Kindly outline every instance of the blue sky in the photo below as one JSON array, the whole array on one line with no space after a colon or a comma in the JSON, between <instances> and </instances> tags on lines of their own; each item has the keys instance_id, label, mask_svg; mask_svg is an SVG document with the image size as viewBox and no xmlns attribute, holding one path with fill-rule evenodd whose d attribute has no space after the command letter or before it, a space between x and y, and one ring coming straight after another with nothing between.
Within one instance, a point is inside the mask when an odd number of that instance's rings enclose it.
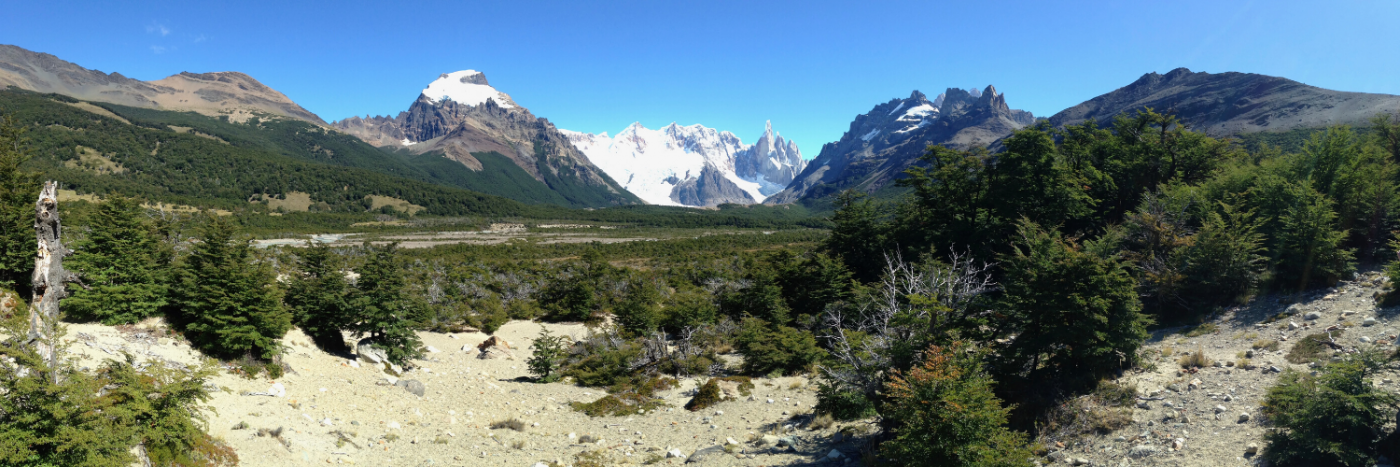
<instances>
[{"instance_id":1,"label":"blue sky","mask_svg":"<svg viewBox=\"0 0 1400 467\"><path fill-rule=\"evenodd\" d=\"M1187 67L1195 71L1240 71L1282 76L1329 89L1400 94L1399 1L1350 1L994 2L657 1L639 2L524 1L480 2L63 2L0 0L5 16L0 42L53 54L86 67L150 81L183 71L242 71L280 91L328 121L355 115L394 114L407 108L422 88L441 73L464 69L483 70L492 84L535 113L566 129L614 133L636 120L653 129L669 123L700 124L729 131L752 143L769 119L784 136L796 140L807 158L815 157L823 144L840 138L855 115L916 89L933 96L948 87L996 86L1013 106L1044 116L1132 82L1143 74Z\"/></svg>"}]
</instances>

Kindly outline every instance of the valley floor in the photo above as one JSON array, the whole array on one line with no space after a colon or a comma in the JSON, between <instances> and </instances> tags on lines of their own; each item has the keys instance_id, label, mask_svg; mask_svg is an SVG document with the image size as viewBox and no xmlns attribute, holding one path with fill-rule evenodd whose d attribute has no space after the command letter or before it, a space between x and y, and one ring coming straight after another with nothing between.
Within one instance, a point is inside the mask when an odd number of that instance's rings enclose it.
<instances>
[{"instance_id":1,"label":"valley floor","mask_svg":"<svg viewBox=\"0 0 1400 467\"><path fill-rule=\"evenodd\" d=\"M233 445L244 466L283 466L345 464L384 466L532 466L538 463L576 465L575 455L587 451L602 452L601 465L636 464L679 465L686 459L664 457L673 448L687 456L702 448L727 445L731 438L739 444L707 457L705 465L763 466L848 463L859 452L855 445L831 441L839 429L864 423L848 423L817 430L804 429L816 400L814 388L805 377L759 378L751 395L694 413L683 408L697 384L697 378L682 379L680 387L662 394L670 407L626 417L589 417L570 408L569 402L591 402L605 395L605 391L562 383L540 384L529 382L526 367L530 340L539 333L541 324L516 320L496 331L514 347L514 359L478 359L477 345L489 337L481 333L458 334L419 333L425 344L437 349L399 378L423 382L427 391L420 397L389 383L388 375L372 366L318 350L301 331L293 330L284 340L291 352L284 358L292 370L278 380L247 379L224 370L210 382L216 387L209 415L209 432ZM148 358L196 365L200 357L178 339L165 338L158 319L137 326L113 327L91 324L70 324L66 338L73 341L70 350L82 366L95 366L99 359L119 359L123 350ZM796 448L754 445L764 433L793 438ZM582 325L548 325L552 332L578 338L588 333ZM524 430L490 429L491 422L515 418L526 423ZM244 395L273 392L274 383L285 389L284 396ZM842 458L827 460L833 448L847 453ZM579 438L587 435L599 440L584 445ZM281 429L279 439L266 431Z\"/></svg>"}]
</instances>

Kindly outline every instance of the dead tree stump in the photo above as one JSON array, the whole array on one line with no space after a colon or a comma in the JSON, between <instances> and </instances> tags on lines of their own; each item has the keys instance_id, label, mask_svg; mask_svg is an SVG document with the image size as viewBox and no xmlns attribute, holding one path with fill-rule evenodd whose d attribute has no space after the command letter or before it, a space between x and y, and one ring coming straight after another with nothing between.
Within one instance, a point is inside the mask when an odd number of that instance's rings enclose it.
<instances>
[{"instance_id":1,"label":"dead tree stump","mask_svg":"<svg viewBox=\"0 0 1400 467\"><path fill-rule=\"evenodd\" d=\"M35 227L38 246L34 272L32 277L33 297L29 314L27 340L52 370L57 368L57 338L55 327L60 314L59 301L68 296L66 282L79 282L77 276L62 268L62 259L73 253L61 243L61 224L57 204L58 182L50 181L43 186L36 203ZM50 371L57 379L57 371Z\"/></svg>"}]
</instances>

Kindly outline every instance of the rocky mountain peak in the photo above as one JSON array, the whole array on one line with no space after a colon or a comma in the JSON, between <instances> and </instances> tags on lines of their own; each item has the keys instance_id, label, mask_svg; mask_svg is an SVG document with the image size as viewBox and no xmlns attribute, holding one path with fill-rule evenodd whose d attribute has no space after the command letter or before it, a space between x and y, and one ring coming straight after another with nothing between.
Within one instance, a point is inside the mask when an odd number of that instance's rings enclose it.
<instances>
[{"instance_id":1,"label":"rocky mountain peak","mask_svg":"<svg viewBox=\"0 0 1400 467\"><path fill-rule=\"evenodd\" d=\"M1010 110L1005 100L1004 95L998 94L994 86L988 85L981 95L978 100L978 106L989 110L1000 112L1009 112Z\"/></svg>"}]
</instances>

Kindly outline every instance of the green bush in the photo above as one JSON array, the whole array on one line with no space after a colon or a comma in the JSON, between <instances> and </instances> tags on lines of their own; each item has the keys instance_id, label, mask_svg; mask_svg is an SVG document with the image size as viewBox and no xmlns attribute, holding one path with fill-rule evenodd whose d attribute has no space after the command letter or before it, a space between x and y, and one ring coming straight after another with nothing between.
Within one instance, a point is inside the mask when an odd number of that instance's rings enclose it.
<instances>
[{"instance_id":1,"label":"green bush","mask_svg":"<svg viewBox=\"0 0 1400 467\"><path fill-rule=\"evenodd\" d=\"M349 284L339 267L338 259L326 244L314 243L299 252L298 271L289 278L288 289L284 301L293 315L295 323L321 348L329 352L340 353L348 351L341 330L349 330L355 319L348 302Z\"/></svg>"},{"instance_id":2,"label":"green bush","mask_svg":"<svg viewBox=\"0 0 1400 467\"><path fill-rule=\"evenodd\" d=\"M722 394L718 384L719 379L710 379L701 385L698 389L696 394L691 400L687 402L684 408L693 412L705 409L714 405L723 400Z\"/></svg>"},{"instance_id":3,"label":"green bush","mask_svg":"<svg viewBox=\"0 0 1400 467\"><path fill-rule=\"evenodd\" d=\"M577 360L571 361L561 374L575 378L576 384L593 387L609 387L628 380L631 376L631 364L641 353L641 348L633 341L614 341L607 337L586 340L582 349L577 350Z\"/></svg>"},{"instance_id":4,"label":"green bush","mask_svg":"<svg viewBox=\"0 0 1400 467\"><path fill-rule=\"evenodd\" d=\"M741 370L748 375L767 375L776 371L792 374L806 371L824 355L824 351L818 346L812 333L785 326L776 326L757 318L748 318L743 321L739 332L735 339L735 345L738 352L745 357Z\"/></svg>"},{"instance_id":5,"label":"green bush","mask_svg":"<svg viewBox=\"0 0 1400 467\"><path fill-rule=\"evenodd\" d=\"M621 301L613 310L619 326L626 336L641 336L649 334L658 327L662 318L662 314L659 306L662 298L656 284L646 281L629 283L626 294Z\"/></svg>"},{"instance_id":6,"label":"green bush","mask_svg":"<svg viewBox=\"0 0 1400 467\"><path fill-rule=\"evenodd\" d=\"M925 354L925 362L907 372L894 375L886 385L889 401L882 412L892 427L890 439L881 445L881 453L896 465L909 466L1030 466L1031 455L1024 436L1005 427L1008 411L992 393L992 378L983 371L980 361L981 355L968 352L965 346L956 344L949 347L932 346Z\"/></svg>"},{"instance_id":7,"label":"green bush","mask_svg":"<svg viewBox=\"0 0 1400 467\"><path fill-rule=\"evenodd\" d=\"M565 336L553 336L547 328L543 328L532 344L533 352L527 363L529 371L536 376L539 382L546 383L557 381L559 377L558 372L562 360L565 356L566 340Z\"/></svg>"},{"instance_id":8,"label":"green bush","mask_svg":"<svg viewBox=\"0 0 1400 467\"><path fill-rule=\"evenodd\" d=\"M355 290L350 304L359 311L354 330L363 335L369 335L374 346L385 350L389 360L398 364L404 364L408 359L421 357L422 345L413 329L411 319L416 310L412 309L412 303L405 295L405 278L396 253L397 244L391 244L380 247L375 246L366 241L363 247L368 257L359 271L360 276L355 285Z\"/></svg>"},{"instance_id":9,"label":"green bush","mask_svg":"<svg viewBox=\"0 0 1400 467\"><path fill-rule=\"evenodd\" d=\"M1371 380L1382 359L1377 352L1367 352L1321 368L1315 376L1290 370L1282 375L1277 384L1267 392L1263 406L1264 413L1274 426L1266 435L1265 459L1279 466L1366 466L1375 464L1387 434L1384 427L1397 416L1396 396L1376 387Z\"/></svg>"},{"instance_id":10,"label":"green bush","mask_svg":"<svg viewBox=\"0 0 1400 467\"><path fill-rule=\"evenodd\" d=\"M844 421L862 419L878 415L876 404L861 391L849 390L842 390L833 385L822 384L818 388L818 400L816 412L830 415L835 419Z\"/></svg>"}]
</instances>

